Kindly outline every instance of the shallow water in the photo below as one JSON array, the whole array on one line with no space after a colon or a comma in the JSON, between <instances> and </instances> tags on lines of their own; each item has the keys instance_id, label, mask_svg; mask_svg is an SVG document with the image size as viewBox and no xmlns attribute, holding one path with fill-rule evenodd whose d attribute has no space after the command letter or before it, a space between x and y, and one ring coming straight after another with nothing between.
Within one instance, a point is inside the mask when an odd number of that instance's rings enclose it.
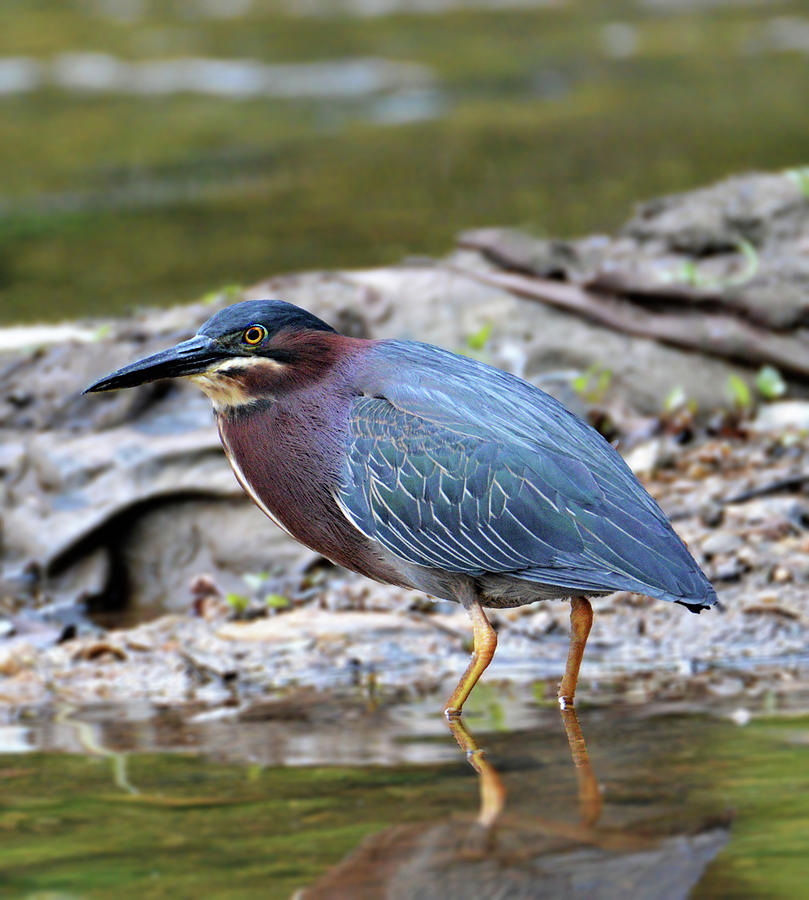
<instances>
[{"instance_id":1,"label":"shallow water","mask_svg":"<svg viewBox=\"0 0 809 900\"><path fill-rule=\"evenodd\" d=\"M270 720L240 723L209 719L205 729L172 713L116 725L115 710L62 711L50 723L31 723L38 747L71 746L84 752L59 753L34 750L0 755L2 784L0 894L22 898L48 890L61 897L284 897L318 882L310 897L368 896L429 897L471 896L685 896L706 897L800 897L809 872L809 717L763 718L741 727L725 719L636 708L580 709L579 714L594 778L575 768L558 710L530 705L522 706L518 724L497 714L470 715L466 722L501 777L507 796L504 810L490 830L478 825L479 783L441 719L426 707L340 710L326 703ZM173 752L142 752L151 745Z\"/></svg>"}]
</instances>

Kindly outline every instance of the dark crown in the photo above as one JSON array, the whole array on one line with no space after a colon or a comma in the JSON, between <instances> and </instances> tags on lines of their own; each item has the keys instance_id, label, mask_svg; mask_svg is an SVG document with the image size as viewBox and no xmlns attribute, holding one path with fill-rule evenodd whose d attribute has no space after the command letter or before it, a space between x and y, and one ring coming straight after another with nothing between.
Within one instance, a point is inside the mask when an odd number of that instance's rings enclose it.
<instances>
[{"instance_id":1,"label":"dark crown","mask_svg":"<svg viewBox=\"0 0 809 900\"><path fill-rule=\"evenodd\" d=\"M277 300L254 300L240 302L219 311L201 326L198 333L213 338L218 338L242 330L253 324L262 324L271 335L284 329L301 330L317 330L335 333L335 329L320 319L303 309L285 301Z\"/></svg>"}]
</instances>

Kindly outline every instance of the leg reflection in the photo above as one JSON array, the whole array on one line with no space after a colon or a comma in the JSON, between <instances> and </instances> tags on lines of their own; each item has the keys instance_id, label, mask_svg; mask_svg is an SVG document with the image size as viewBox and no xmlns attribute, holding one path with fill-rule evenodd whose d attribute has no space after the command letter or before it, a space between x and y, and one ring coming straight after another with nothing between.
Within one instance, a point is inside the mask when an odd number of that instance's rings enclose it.
<instances>
[{"instance_id":1,"label":"leg reflection","mask_svg":"<svg viewBox=\"0 0 809 900\"><path fill-rule=\"evenodd\" d=\"M477 819L478 823L487 828L492 826L503 811L507 793L495 768L470 733L461 717L454 716L447 719L451 733L479 777L480 807ZM578 783L578 796L581 826L585 829L592 829L598 823L602 810L602 797L596 777L589 760L585 740L574 708L571 706L560 710Z\"/></svg>"},{"instance_id":2,"label":"leg reflection","mask_svg":"<svg viewBox=\"0 0 809 900\"><path fill-rule=\"evenodd\" d=\"M584 827L590 828L594 827L600 817L602 809L602 798L598 783L590 763L585 742L574 707L570 706L560 709L573 762L576 769L581 822Z\"/></svg>"},{"instance_id":3,"label":"leg reflection","mask_svg":"<svg viewBox=\"0 0 809 900\"><path fill-rule=\"evenodd\" d=\"M479 747L469 732L460 716L447 717L450 731L469 762L478 774L480 793L480 809L477 819L478 823L487 828L492 826L502 811L505 803L506 795L505 789L496 770Z\"/></svg>"}]
</instances>

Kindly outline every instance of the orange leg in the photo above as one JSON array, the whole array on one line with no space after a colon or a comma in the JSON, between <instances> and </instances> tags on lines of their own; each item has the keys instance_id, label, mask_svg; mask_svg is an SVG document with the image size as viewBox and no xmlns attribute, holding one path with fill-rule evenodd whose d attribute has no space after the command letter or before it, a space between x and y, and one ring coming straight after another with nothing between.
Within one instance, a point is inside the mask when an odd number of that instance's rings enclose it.
<instances>
[{"instance_id":1,"label":"orange leg","mask_svg":"<svg viewBox=\"0 0 809 900\"><path fill-rule=\"evenodd\" d=\"M571 601L571 629L568 658L564 675L559 688L558 696L559 704L562 709L573 706L579 670L587 639L591 629L593 618L592 608L588 600L583 597L573 597Z\"/></svg>"},{"instance_id":2,"label":"orange leg","mask_svg":"<svg viewBox=\"0 0 809 900\"><path fill-rule=\"evenodd\" d=\"M489 622L477 597L473 595L461 598L464 606L471 617L473 625L474 647L470 663L448 701L444 714L449 718L460 717L463 705L481 675L493 658L497 643L497 635Z\"/></svg>"}]
</instances>

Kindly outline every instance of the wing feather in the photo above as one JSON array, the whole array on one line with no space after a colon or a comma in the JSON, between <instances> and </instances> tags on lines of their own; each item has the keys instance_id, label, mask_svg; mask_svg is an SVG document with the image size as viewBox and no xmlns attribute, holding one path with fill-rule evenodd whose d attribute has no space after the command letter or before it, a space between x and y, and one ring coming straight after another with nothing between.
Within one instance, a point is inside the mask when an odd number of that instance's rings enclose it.
<instances>
[{"instance_id":1,"label":"wing feather","mask_svg":"<svg viewBox=\"0 0 809 900\"><path fill-rule=\"evenodd\" d=\"M690 600L706 606L715 601L713 590L653 499L648 495L611 445L546 393L503 372L426 345L400 342L381 342L359 377L362 394L354 399L349 416L345 465L336 496L344 513L357 528L408 563L477 576L496 572L579 591L613 590L624 587L668 599Z\"/></svg>"}]
</instances>

